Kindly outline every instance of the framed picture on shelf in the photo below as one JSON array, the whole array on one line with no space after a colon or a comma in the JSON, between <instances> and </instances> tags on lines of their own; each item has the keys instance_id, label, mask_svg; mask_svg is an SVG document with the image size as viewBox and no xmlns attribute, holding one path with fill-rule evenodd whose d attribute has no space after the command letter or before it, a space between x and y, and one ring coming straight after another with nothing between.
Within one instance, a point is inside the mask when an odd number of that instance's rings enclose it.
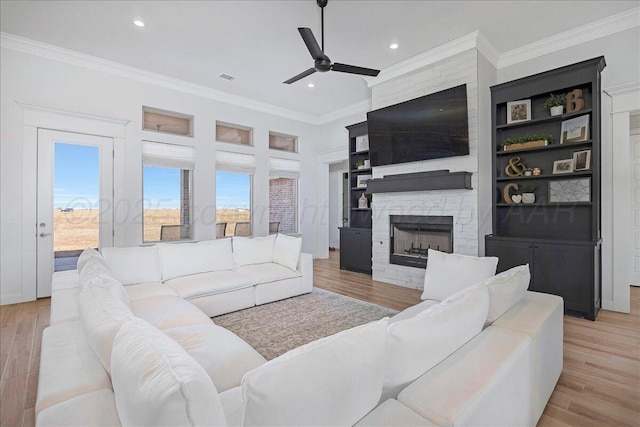
<instances>
[{"instance_id":1,"label":"framed picture on shelf","mask_svg":"<svg viewBox=\"0 0 640 427\"><path fill-rule=\"evenodd\" d=\"M530 98L525 100L512 101L507 103L507 124L529 121L531 120L531 102Z\"/></svg>"},{"instance_id":2,"label":"framed picture on shelf","mask_svg":"<svg viewBox=\"0 0 640 427\"><path fill-rule=\"evenodd\" d=\"M561 144L579 142L585 141L589 139L589 115L587 114L567 120L562 122L561 129Z\"/></svg>"},{"instance_id":3,"label":"framed picture on shelf","mask_svg":"<svg viewBox=\"0 0 640 427\"><path fill-rule=\"evenodd\" d=\"M586 202L591 202L590 185L590 178L582 178L580 179L575 179L556 181L549 181L549 203L563 203Z\"/></svg>"},{"instance_id":4,"label":"framed picture on shelf","mask_svg":"<svg viewBox=\"0 0 640 427\"><path fill-rule=\"evenodd\" d=\"M372 175L367 175L358 175L357 180L357 187L360 188L366 188L367 186L367 180L368 180L372 179Z\"/></svg>"},{"instance_id":5,"label":"framed picture on shelf","mask_svg":"<svg viewBox=\"0 0 640 427\"><path fill-rule=\"evenodd\" d=\"M573 158L569 159L565 159L559 160L554 161L553 166L552 174L559 174L570 173L574 172L574 159Z\"/></svg>"},{"instance_id":6,"label":"framed picture on shelf","mask_svg":"<svg viewBox=\"0 0 640 427\"><path fill-rule=\"evenodd\" d=\"M368 151L369 149L369 142L368 135L360 135L362 136L357 136L355 142L355 151L358 152Z\"/></svg>"},{"instance_id":7,"label":"framed picture on shelf","mask_svg":"<svg viewBox=\"0 0 640 427\"><path fill-rule=\"evenodd\" d=\"M584 150L574 151L573 153L574 171L586 171L590 170L591 166L591 150L589 149Z\"/></svg>"}]
</instances>

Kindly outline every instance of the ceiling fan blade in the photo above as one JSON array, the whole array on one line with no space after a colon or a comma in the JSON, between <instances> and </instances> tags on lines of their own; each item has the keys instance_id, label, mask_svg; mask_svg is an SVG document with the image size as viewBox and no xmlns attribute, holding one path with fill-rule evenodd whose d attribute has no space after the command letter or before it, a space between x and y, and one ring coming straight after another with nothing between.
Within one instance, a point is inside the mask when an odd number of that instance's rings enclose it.
<instances>
[{"instance_id":1,"label":"ceiling fan blade","mask_svg":"<svg viewBox=\"0 0 640 427\"><path fill-rule=\"evenodd\" d=\"M379 74L380 70L377 70L368 68L360 67L349 65L338 63L333 63L331 70L340 72L356 74L361 75L371 76L375 77Z\"/></svg>"},{"instance_id":2,"label":"ceiling fan blade","mask_svg":"<svg viewBox=\"0 0 640 427\"><path fill-rule=\"evenodd\" d=\"M285 84L291 84L312 74L316 72L316 68L311 68L307 70L283 82Z\"/></svg>"},{"instance_id":3,"label":"ceiling fan blade","mask_svg":"<svg viewBox=\"0 0 640 427\"><path fill-rule=\"evenodd\" d=\"M327 59L322 50L318 44L317 41L310 28L303 27L299 27L298 30L310 53L314 60Z\"/></svg>"}]
</instances>

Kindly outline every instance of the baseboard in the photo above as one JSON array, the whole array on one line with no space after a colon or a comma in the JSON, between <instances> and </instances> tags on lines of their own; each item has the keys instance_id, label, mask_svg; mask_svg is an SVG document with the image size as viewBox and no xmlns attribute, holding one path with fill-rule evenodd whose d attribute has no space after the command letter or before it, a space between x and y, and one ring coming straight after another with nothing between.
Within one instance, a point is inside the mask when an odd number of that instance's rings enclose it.
<instances>
[{"instance_id":1,"label":"baseboard","mask_svg":"<svg viewBox=\"0 0 640 427\"><path fill-rule=\"evenodd\" d=\"M10 295L7 295L0 297L0 305L4 305L13 304L24 302L23 300L22 302L22 294L14 294Z\"/></svg>"}]
</instances>

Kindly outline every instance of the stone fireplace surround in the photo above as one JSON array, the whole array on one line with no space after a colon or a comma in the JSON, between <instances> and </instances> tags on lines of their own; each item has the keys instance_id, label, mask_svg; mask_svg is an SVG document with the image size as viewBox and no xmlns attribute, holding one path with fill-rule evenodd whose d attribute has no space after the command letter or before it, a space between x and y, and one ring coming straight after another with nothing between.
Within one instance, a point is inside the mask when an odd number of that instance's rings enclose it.
<instances>
[{"instance_id":1,"label":"stone fireplace surround","mask_svg":"<svg viewBox=\"0 0 640 427\"><path fill-rule=\"evenodd\" d=\"M451 253L453 249L453 216L430 216L418 215L414 216L404 215L390 215L390 263L400 265L419 268L426 268L428 248L444 252Z\"/></svg>"}]
</instances>

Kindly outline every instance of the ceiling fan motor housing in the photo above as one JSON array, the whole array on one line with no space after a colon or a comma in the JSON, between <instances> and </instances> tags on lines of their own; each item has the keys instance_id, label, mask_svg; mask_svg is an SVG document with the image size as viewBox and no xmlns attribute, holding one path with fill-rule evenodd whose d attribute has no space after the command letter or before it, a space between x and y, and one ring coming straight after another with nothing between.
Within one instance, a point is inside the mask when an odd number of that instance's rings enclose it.
<instances>
[{"instance_id":1,"label":"ceiling fan motor housing","mask_svg":"<svg viewBox=\"0 0 640 427\"><path fill-rule=\"evenodd\" d=\"M332 66L331 62L328 58L325 58L321 59L315 60L315 69L318 71L323 72L330 71Z\"/></svg>"}]
</instances>

